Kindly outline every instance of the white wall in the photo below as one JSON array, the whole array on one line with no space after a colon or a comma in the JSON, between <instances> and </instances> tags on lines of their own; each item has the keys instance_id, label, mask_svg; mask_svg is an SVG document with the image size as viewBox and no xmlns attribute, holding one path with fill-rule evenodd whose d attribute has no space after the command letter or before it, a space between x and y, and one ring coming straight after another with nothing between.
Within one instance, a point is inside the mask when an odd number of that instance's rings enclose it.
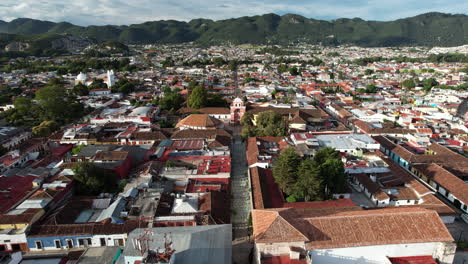
<instances>
[{"instance_id":1,"label":"white wall","mask_svg":"<svg viewBox=\"0 0 468 264\"><path fill-rule=\"evenodd\" d=\"M23 234L1 234L0 237L0 244L6 245L7 249L8 250L12 250L11 244L27 244L27 241L25 233L21 233ZM4 241L8 241L9 239L9 243Z\"/></svg>"},{"instance_id":2,"label":"white wall","mask_svg":"<svg viewBox=\"0 0 468 264\"><path fill-rule=\"evenodd\" d=\"M276 243L272 244L266 243L256 243L256 246L259 254L269 256L289 255L290 253L290 248L293 247L300 248L304 248L304 242L291 242L289 243Z\"/></svg>"},{"instance_id":3,"label":"white wall","mask_svg":"<svg viewBox=\"0 0 468 264\"><path fill-rule=\"evenodd\" d=\"M312 264L390 264L387 257L395 257L416 256L427 255L434 256L440 252L440 247L445 245L440 242L434 242L432 243L397 244L373 246L342 248L333 249L313 250L309 251L312 260ZM450 252L445 253L450 255Z\"/></svg>"}]
</instances>

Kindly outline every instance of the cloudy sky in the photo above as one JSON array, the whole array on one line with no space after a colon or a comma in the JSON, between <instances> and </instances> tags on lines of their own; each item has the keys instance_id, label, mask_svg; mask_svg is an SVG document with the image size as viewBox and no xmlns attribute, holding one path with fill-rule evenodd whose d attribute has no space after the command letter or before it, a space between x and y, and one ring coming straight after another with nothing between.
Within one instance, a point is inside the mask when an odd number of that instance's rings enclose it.
<instances>
[{"instance_id":1,"label":"cloudy sky","mask_svg":"<svg viewBox=\"0 0 468 264\"><path fill-rule=\"evenodd\" d=\"M249 15L256 15L270 13L284 14L289 13L299 14L310 18L325 19L332 19L344 17L349 18L360 17L367 20L390 20L412 16L427 12L435 11L449 13L468 13L468 1L458 0L262 0L161 0L0 0L0 19L7 21L20 17L24 17L58 22L65 21L80 25L128 24L139 23L146 21L170 19L183 20L187 21L194 18L210 18L215 20Z\"/></svg>"}]
</instances>

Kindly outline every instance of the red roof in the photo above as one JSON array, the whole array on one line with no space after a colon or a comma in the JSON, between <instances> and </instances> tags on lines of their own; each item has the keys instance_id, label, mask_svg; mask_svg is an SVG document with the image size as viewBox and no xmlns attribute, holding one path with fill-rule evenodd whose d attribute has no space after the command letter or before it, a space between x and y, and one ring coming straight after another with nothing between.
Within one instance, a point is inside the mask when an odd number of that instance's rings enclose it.
<instances>
[{"instance_id":1,"label":"red roof","mask_svg":"<svg viewBox=\"0 0 468 264\"><path fill-rule=\"evenodd\" d=\"M73 144L64 144L66 145L61 145L58 147L57 147L50 149L51 153L57 156L62 156L68 152L73 148Z\"/></svg>"},{"instance_id":2,"label":"red roof","mask_svg":"<svg viewBox=\"0 0 468 264\"><path fill-rule=\"evenodd\" d=\"M320 201L306 202L305 202L284 203L282 207L285 208L315 208L317 209L335 207L352 207L357 205L350 199L339 199L337 200Z\"/></svg>"},{"instance_id":3,"label":"red roof","mask_svg":"<svg viewBox=\"0 0 468 264\"><path fill-rule=\"evenodd\" d=\"M0 177L0 213L2 214L7 212L14 205L20 201L28 195L33 189L32 182L38 177L30 176L13 176L9 177Z\"/></svg>"},{"instance_id":4,"label":"red roof","mask_svg":"<svg viewBox=\"0 0 468 264\"><path fill-rule=\"evenodd\" d=\"M431 257L433 256L413 256L409 257L398 257L390 258L389 256L389 259L392 264L437 264L437 262Z\"/></svg>"}]
</instances>

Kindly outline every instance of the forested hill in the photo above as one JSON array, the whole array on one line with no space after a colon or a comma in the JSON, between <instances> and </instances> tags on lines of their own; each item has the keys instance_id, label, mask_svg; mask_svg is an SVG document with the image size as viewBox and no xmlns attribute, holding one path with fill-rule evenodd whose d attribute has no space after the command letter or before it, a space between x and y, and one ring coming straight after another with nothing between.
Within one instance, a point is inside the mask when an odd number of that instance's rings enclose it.
<instances>
[{"instance_id":1,"label":"forested hill","mask_svg":"<svg viewBox=\"0 0 468 264\"><path fill-rule=\"evenodd\" d=\"M311 19L292 14L280 15L272 14L215 21L206 19L196 19L189 22L173 21L154 21L126 26L90 26L84 27L65 22L58 23L22 18L13 20L9 22L0 21L0 33L7 33L17 35L51 35L67 33L72 36L100 41L115 40L127 43L180 43L194 41L201 44L221 44L225 43L240 44L244 43L261 44L287 44L295 42L320 43L333 45L342 44L354 44L364 46L398 46L402 45L435 46L456 46L468 44L468 16L439 13L427 13L418 16L385 22L373 21L366 21L358 18L350 19L338 19L330 21Z\"/></svg>"}]
</instances>

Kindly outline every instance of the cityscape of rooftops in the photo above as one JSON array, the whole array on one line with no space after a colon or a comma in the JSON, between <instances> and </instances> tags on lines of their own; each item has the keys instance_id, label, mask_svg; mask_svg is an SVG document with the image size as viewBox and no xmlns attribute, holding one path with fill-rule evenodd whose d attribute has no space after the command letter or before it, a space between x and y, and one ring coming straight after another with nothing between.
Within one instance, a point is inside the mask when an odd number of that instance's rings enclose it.
<instances>
[{"instance_id":1,"label":"cityscape of rooftops","mask_svg":"<svg viewBox=\"0 0 468 264\"><path fill-rule=\"evenodd\" d=\"M0 3L0 264L360 264L468 264L468 1L444 0L268 1L174 1L4 0Z\"/></svg>"}]
</instances>

